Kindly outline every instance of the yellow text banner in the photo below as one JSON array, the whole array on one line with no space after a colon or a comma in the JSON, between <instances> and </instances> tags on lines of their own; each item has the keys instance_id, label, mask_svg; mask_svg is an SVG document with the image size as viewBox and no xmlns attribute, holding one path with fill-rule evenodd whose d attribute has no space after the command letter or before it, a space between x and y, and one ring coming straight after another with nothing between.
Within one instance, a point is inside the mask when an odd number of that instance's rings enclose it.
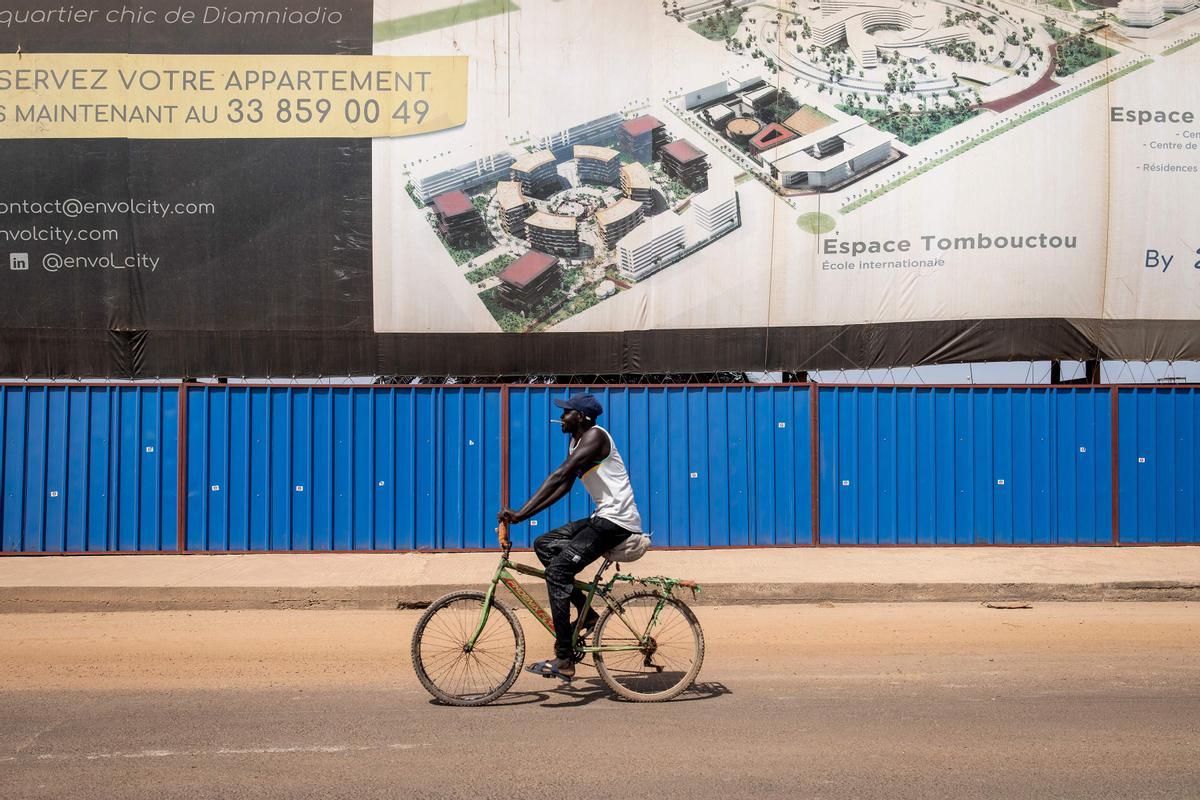
<instances>
[{"instance_id":1,"label":"yellow text banner","mask_svg":"<svg viewBox=\"0 0 1200 800\"><path fill-rule=\"evenodd\" d=\"M67 138L195 139L232 138L395 137L442 130L465 124L467 112L467 57L311 55L251 55L31 54L0 54L0 139Z\"/></svg>"}]
</instances>

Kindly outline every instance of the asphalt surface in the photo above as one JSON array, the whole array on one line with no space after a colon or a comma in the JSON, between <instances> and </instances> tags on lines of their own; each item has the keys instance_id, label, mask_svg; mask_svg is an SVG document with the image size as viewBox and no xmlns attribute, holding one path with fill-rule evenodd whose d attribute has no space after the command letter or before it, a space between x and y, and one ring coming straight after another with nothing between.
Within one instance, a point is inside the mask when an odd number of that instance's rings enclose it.
<instances>
[{"instance_id":1,"label":"asphalt surface","mask_svg":"<svg viewBox=\"0 0 1200 800\"><path fill-rule=\"evenodd\" d=\"M1026 609L990 609L971 603L707 607L698 610L709 648L698 686L674 703L638 706L614 700L587 667L571 687L526 674L500 702L482 709L442 708L419 687L408 662L408 640L419 612L287 611L4 615L0 626L0 798L212 798L675 797L952 798L971 797L1197 798L1200 794L1200 609L1191 603L1046 603ZM530 660L548 655L549 640L525 616Z\"/></svg>"}]
</instances>

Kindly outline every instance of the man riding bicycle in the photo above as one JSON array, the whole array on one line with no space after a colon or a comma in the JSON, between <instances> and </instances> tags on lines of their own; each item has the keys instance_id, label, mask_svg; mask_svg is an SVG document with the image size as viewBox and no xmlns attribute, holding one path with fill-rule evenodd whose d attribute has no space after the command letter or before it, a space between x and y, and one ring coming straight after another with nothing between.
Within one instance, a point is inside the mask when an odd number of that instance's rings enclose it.
<instances>
[{"instance_id":1,"label":"man riding bicycle","mask_svg":"<svg viewBox=\"0 0 1200 800\"><path fill-rule=\"evenodd\" d=\"M544 566L550 606L555 632L555 658L533 664L528 669L537 674L569 680L575 675L570 609L573 604L579 613L584 613L585 595L573 586L574 577L588 565L631 535L641 534L642 524L624 463L610 434L595 422L604 409L592 394L578 393L564 401L554 401L563 411L560 420L562 431L570 436L568 456L518 511L506 508L498 513L499 522L517 523L528 519L557 501L569 492L576 478L580 478L595 504L595 510L589 518L574 521L538 537L534 544L534 551ZM581 637L595 625L599 615L589 607L581 629Z\"/></svg>"}]
</instances>

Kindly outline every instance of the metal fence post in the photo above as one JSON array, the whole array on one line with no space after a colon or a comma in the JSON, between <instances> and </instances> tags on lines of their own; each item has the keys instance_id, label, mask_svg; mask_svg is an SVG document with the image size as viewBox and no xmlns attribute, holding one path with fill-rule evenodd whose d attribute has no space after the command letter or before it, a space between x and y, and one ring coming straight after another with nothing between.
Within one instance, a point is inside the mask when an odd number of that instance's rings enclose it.
<instances>
[{"instance_id":1,"label":"metal fence post","mask_svg":"<svg viewBox=\"0 0 1200 800\"><path fill-rule=\"evenodd\" d=\"M819 391L817 383L810 383L810 483L812 518L811 529L812 544L820 547L820 488L819 483L820 467L819 410Z\"/></svg>"},{"instance_id":2,"label":"metal fence post","mask_svg":"<svg viewBox=\"0 0 1200 800\"><path fill-rule=\"evenodd\" d=\"M185 553L187 549L187 471L188 449L187 400L188 385L184 382L180 384L177 402L178 435L177 444L177 549L180 554Z\"/></svg>"},{"instance_id":3,"label":"metal fence post","mask_svg":"<svg viewBox=\"0 0 1200 800\"><path fill-rule=\"evenodd\" d=\"M501 460L500 469L500 499L502 508L509 508L509 462L510 440L510 404L509 386L506 384L501 386L500 395L500 456Z\"/></svg>"},{"instance_id":4,"label":"metal fence post","mask_svg":"<svg viewBox=\"0 0 1200 800\"><path fill-rule=\"evenodd\" d=\"M1111 419L1111 462L1112 506L1112 545L1120 546L1119 489L1119 458L1118 454L1119 440L1119 392L1117 387L1113 385L1110 389Z\"/></svg>"}]
</instances>

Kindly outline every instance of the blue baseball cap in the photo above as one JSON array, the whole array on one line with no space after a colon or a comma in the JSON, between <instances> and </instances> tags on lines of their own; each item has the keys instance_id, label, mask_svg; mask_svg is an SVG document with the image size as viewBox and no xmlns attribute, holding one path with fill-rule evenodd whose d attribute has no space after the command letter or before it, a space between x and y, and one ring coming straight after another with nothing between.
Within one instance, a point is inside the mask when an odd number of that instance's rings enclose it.
<instances>
[{"instance_id":1,"label":"blue baseball cap","mask_svg":"<svg viewBox=\"0 0 1200 800\"><path fill-rule=\"evenodd\" d=\"M564 401L556 399L552 402L560 408L574 410L593 420L599 417L603 412L603 407L591 393L577 393Z\"/></svg>"}]
</instances>

